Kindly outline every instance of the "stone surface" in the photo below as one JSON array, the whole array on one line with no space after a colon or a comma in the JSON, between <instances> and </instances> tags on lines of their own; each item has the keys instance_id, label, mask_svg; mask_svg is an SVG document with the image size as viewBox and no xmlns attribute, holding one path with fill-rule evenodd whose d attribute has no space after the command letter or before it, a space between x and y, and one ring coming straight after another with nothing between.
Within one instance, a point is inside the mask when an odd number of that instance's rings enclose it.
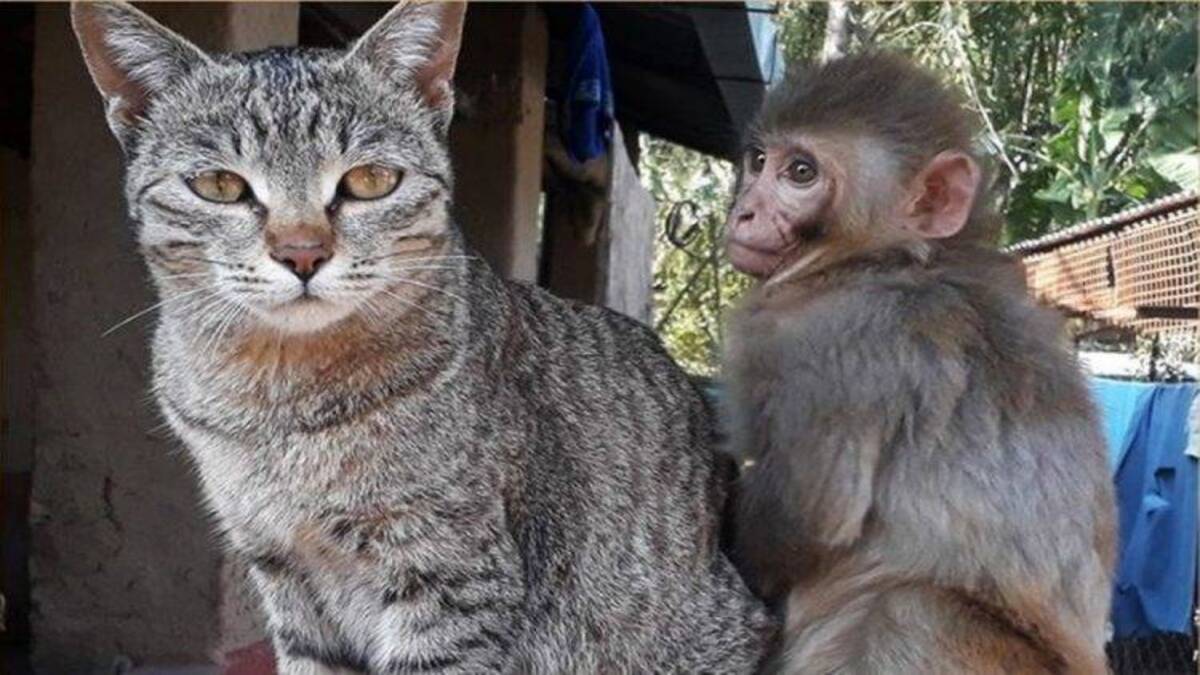
<instances>
[{"instance_id":1,"label":"stone surface","mask_svg":"<svg viewBox=\"0 0 1200 675\"><path fill-rule=\"evenodd\" d=\"M33 522L31 565L36 669L47 674L110 671L115 664L193 663L208 660L218 638L220 547L203 512L184 452L164 429L148 395L148 342L152 318L137 321L104 338L104 330L153 303L122 203L120 153L104 122L101 102L88 77L69 26L66 4L37 6L31 172L32 284L35 384ZM295 4L240 6L151 6L150 13L207 48L249 49L294 42L298 23Z\"/></svg>"}]
</instances>

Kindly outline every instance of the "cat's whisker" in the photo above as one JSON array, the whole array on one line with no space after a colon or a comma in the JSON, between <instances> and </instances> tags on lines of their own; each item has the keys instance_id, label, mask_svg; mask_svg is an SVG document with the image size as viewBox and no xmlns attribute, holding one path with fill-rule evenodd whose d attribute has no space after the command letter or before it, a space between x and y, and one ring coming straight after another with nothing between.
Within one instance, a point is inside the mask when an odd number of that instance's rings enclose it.
<instances>
[{"instance_id":1,"label":"cat's whisker","mask_svg":"<svg viewBox=\"0 0 1200 675\"><path fill-rule=\"evenodd\" d=\"M371 296L362 301L363 316L367 321L369 327L373 328L385 325L386 317L382 309L378 304L375 297Z\"/></svg>"},{"instance_id":2,"label":"cat's whisker","mask_svg":"<svg viewBox=\"0 0 1200 675\"><path fill-rule=\"evenodd\" d=\"M447 325L445 317L438 314L429 309L407 299L387 289L379 289L381 293L388 295L397 301L407 306L423 312Z\"/></svg>"},{"instance_id":3,"label":"cat's whisker","mask_svg":"<svg viewBox=\"0 0 1200 675\"><path fill-rule=\"evenodd\" d=\"M211 276L211 272L199 272L197 273L186 273L182 274L162 275L155 278L160 280L167 280L188 278L205 277Z\"/></svg>"},{"instance_id":4,"label":"cat's whisker","mask_svg":"<svg viewBox=\"0 0 1200 675\"><path fill-rule=\"evenodd\" d=\"M408 262L433 261L452 260L463 260L467 261L482 260L481 256L471 255L446 254L448 255L426 256L408 258L404 259ZM406 252L394 252L377 256L362 258L355 262L360 263L376 262L378 261L397 257L404 256Z\"/></svg>"},{"instance_id":5,"label":"cat's whisker","mask_svg":"<svg viewBox=\"0 0 1200 675\"><path fill-rule=\"evenodd\" d=\"M227 301L225 306L214 321L215 327L205 342L201 352L210 356L216 356L226 331L241 316L244 306Z\"/></svg>"},{"instance_id":6,"label":"cat's whisker","mask_svg":"<svg viewBox=\"0 0 1200 675\"><path fill-rule=\"evenodd\" d=\"M427 289L434 292L442 294L454 299L459 302L466 303L466 299L461 296L430 284L426 284L407 277L387 275L380 275L384 278L390 281L409 285Z\"/></svg>"},{"instance_id":7,"label":"cat's whisker","mask_svg":"<svg viewBox=\"0 0 1200 675\"><path fill-rule=\"evenodd\" d=\"M217 323L214 332L214 341L218 342L228 327L231 322L235 321L242 311L243 306L237 303L228 302L221 318Z\"/></svg>"},{"instance_id":8,"label":"cat's whisker","mask_svg":"<svg viewBox=\"0 0 1200 675\"><path fill-rule=\"evenodd\" d=\"M402 265L389 268L388 271L395 272L433 270L440 270L451 271L460 269L459 267L452 265ZM378 275L381 273L372 273Z\"/></svg>"},{"instance_id":9,"label":"cat's whisker","mask_svg":"<svg viewBox=\"0 0 1200 675\"><path fill-rule=\"evenodd\" d=\"M243 269L245 266L239 263L197 256L176 256L169 259L172 260L186 260L210 263L235 269Z\"/></svg>"},{"instance_id":10,"label":"cat's whisker","mask_svg":"<svg viewBox=\"0 0 1200 675\"><path fill-rule=\"evenodd\" d=\"M147 315L155 310L177 302L185 300L201 292L215 290L210 286L207 286L190 290L164 299L144 309L139 311L115 324L102 333L100 337L107 337L124 326L143 316Z\"/></svg>"}]
</instances>

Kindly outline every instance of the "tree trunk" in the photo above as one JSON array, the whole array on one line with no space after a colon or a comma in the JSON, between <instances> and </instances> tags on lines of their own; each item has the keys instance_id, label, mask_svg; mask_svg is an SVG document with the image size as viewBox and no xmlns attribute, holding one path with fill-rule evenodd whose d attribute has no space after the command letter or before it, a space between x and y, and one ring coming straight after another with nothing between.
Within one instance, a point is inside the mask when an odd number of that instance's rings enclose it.
<instances>
[{"instance_id":1,"label":"tree trunk","mask_svg":"<svg viewBox=\"0 0 1200 675\"><path fill-rule=\"evenodd\" d=\"M849 49L851 36L853 28L852 10L849 2L842 0L833 0L827 4L827 13L825 35L823 46L820 57L823 62L842 57L846 55Z\"/></svg>"}]
</instances>

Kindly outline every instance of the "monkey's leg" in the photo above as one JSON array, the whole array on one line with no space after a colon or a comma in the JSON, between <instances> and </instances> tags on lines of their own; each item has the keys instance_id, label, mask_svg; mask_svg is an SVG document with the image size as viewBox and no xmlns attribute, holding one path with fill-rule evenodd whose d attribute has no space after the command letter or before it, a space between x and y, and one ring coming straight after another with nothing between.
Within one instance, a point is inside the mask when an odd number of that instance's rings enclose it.
<instances>
[{"instance_id":1,"label":"monkey's leg","mask_svg":"<svg viewBox=\"0 0 1200 675\"><path fill-rule=\"evenodd\" d=\"M1016 630L1012 625L952 592L923 585L905 585L885 589L864 591L854 597L846 597L835 610L816 616L805 616L802 597L792 596L787 643L779 657L776 672L786 675L813 675L833 673L916 675L1005 675L1010 673L1047 674L1064 672L1064 664L1036 640Z\"/></svg>"}]
</instances>

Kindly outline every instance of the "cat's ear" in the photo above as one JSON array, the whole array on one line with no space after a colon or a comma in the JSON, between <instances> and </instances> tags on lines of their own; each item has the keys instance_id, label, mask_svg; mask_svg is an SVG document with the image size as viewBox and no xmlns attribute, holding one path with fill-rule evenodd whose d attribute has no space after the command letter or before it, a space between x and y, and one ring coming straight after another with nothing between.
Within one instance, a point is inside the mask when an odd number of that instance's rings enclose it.
<instances>
[{"instance_id":1,"label":"cat's ear","mask_svg":"<svg viewBox=\"0 0 1200 675\"><path fill-rule=\"evenodd\" d=\"M108 123L123 147L127 147L140 119L155 96L189 71L209 60L199 48L130 5L116 2L84 2L77 0L71 4L72 24L82 49L84 60L97 87L105 100Z\"/></svg>"},{"instance_id":2,"label":"cat's ear","mask_svg":"<svg viewBox=\"0 0 1200 675\"><path fill-rule=\"evenodd\" d=\"M417 0L406 0L392 9L358 40L345 58L359 60L391 77L414 84L425 102L441 116L447 128L453 109L453 79L460 46L466 6L466 2L428 2Z\"/></svg>"}]
</instances>

